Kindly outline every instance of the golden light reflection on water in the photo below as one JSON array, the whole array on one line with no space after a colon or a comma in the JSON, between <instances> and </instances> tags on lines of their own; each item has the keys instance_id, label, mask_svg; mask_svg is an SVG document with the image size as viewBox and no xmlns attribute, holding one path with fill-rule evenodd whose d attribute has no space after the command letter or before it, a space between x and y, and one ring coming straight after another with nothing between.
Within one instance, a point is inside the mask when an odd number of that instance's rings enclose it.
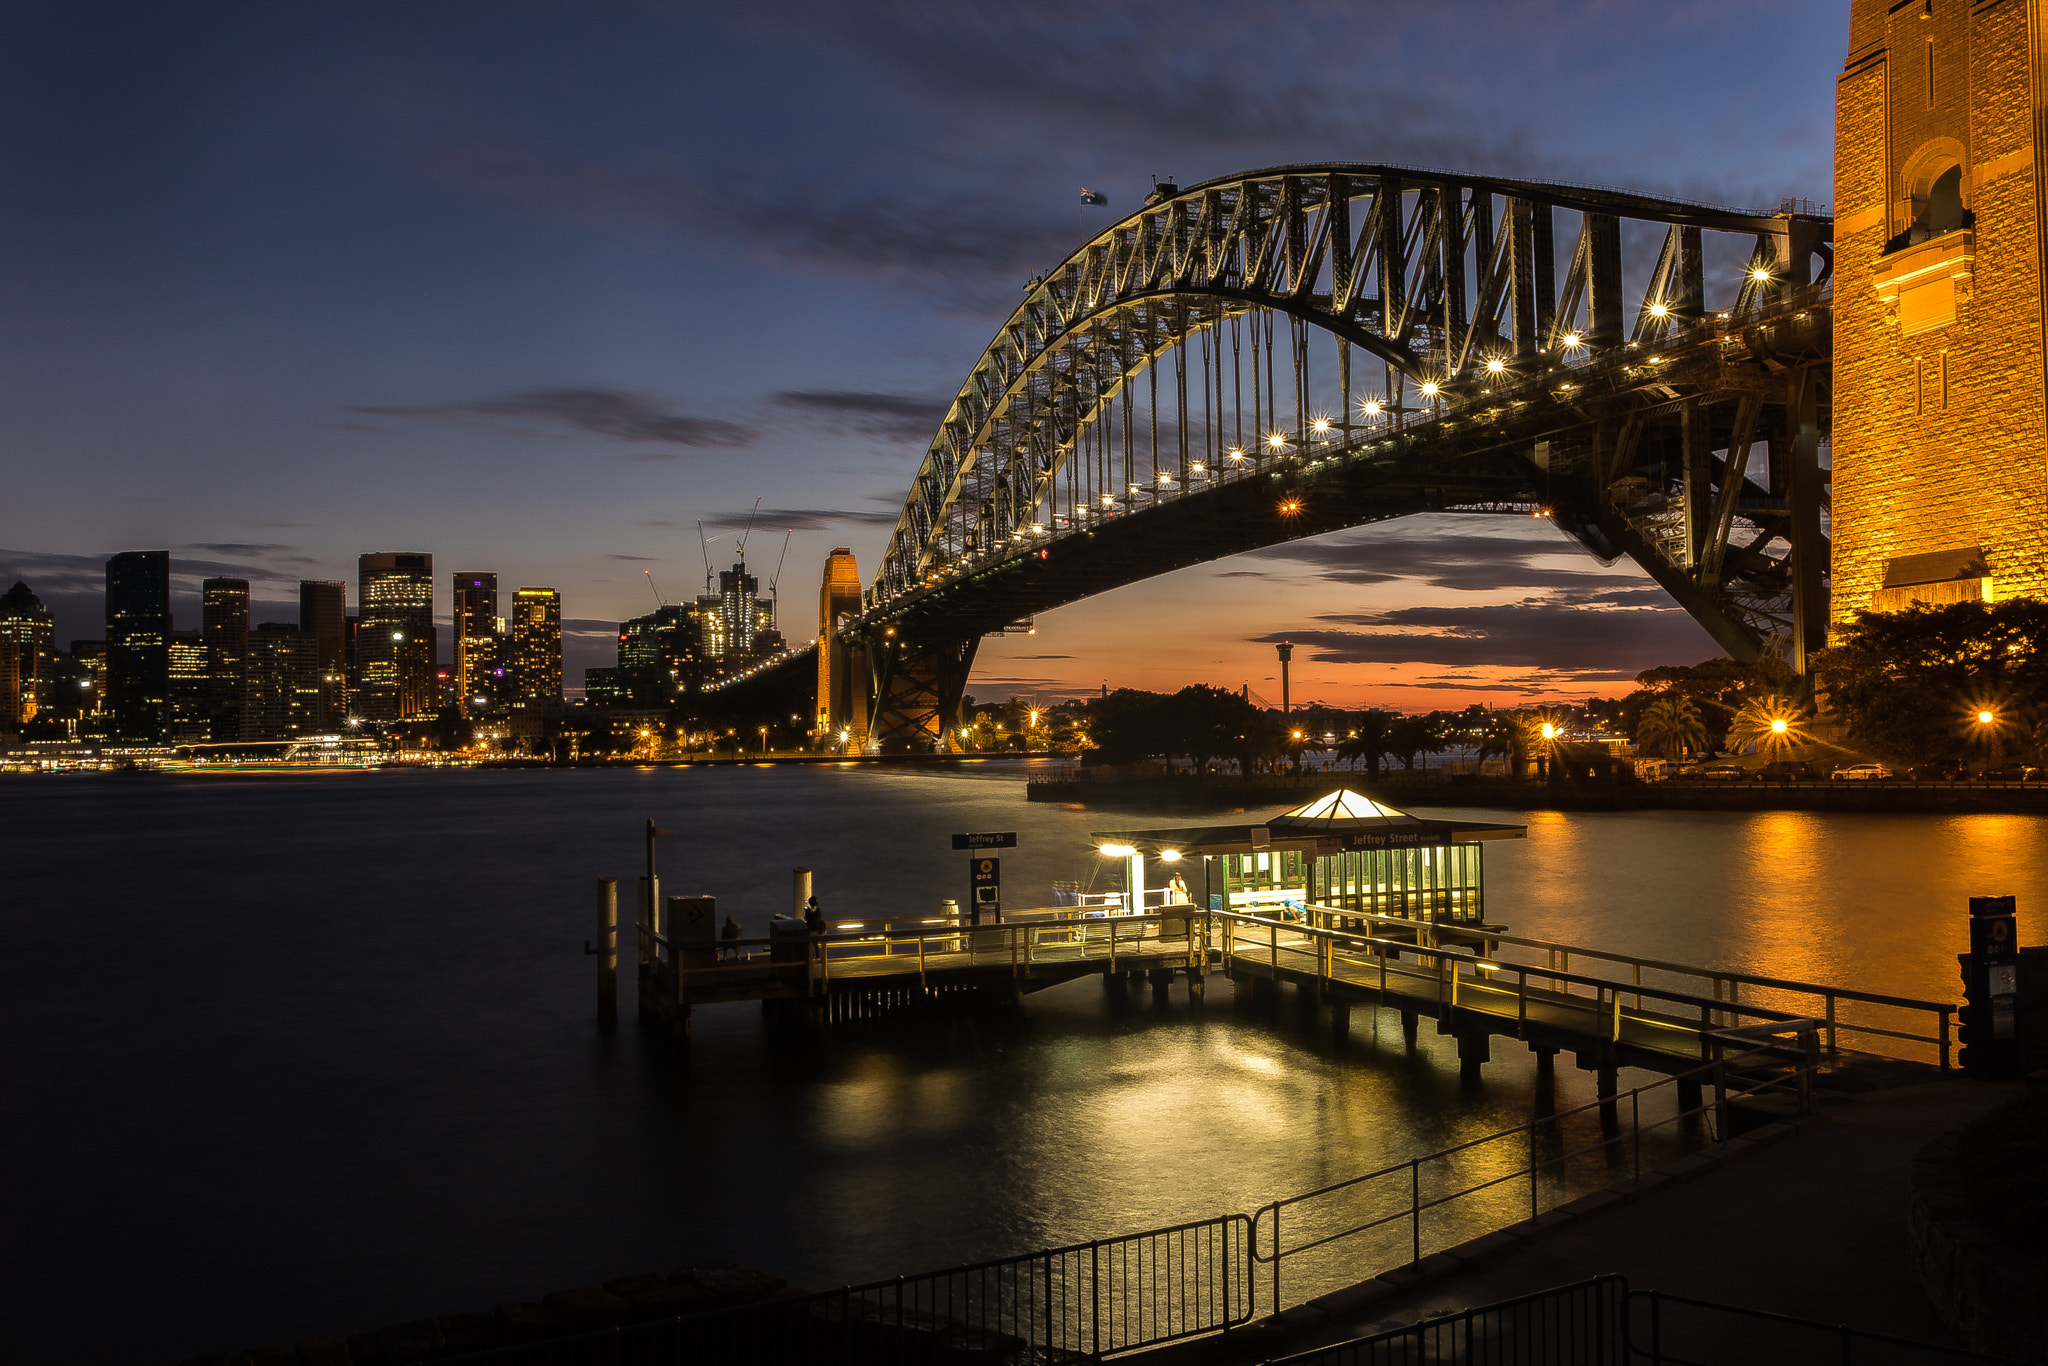
<instances>
[{"instance_id":1,"label":"golden light reflection on water","mask_svg":"<svg viewBox=\"0 0 2048 1366\"><path fill-rule=\"evenodd\" d=\"M1955 954L1966 949L1966 901L1972 895L2018 895L2023 936L2048 931L2048 881L2038 855L2048 844L2048 818L2010 815L1866 816L1781 811L1756 813L1529 813L1527 841L1488 846L1488 914L1522 934L1686 963L1946 1001L1955 997Z\"/></svg>"}]
</instances>

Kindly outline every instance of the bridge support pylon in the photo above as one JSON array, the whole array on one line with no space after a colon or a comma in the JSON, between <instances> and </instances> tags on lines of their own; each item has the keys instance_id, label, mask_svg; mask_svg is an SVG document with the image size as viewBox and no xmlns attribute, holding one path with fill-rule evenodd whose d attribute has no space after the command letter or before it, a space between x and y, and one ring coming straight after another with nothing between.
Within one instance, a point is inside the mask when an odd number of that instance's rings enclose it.
<instances>
[{"instance_id":1,"label":"bridge support pylon","mask_svg":"<svg viewBox=\"0 0 2048 1366\"><path fill-rule=\"evenodd\" d=\"M884 626L850 645L850 672L862 678L869 708L866 726L867 746L872 752L957 750L961 702L980 638L921 640L906 639L895 626Z\"/></svg>"}]
</instances>

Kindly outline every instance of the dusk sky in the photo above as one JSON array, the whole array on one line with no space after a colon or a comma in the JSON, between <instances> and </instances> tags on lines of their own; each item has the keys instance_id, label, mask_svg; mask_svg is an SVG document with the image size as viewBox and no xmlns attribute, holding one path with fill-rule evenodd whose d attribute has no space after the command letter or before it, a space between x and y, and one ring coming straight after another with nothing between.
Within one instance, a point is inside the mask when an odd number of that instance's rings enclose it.
<instances>
[{"instance_id":1,"label":"dusk sky","mask_svg":"<svg viewBox=\"0 0 2048 1366\"><path fill-rule=\"evenodd\" d=\"M1771 209L1783 197L1831 198L1834 78L1846 43L1848 0L1388 0L1384 3L670 3L138 4L15 0L0 17L0 588L21 577L58 611L60 642L102 635L103 561L121 549L171 550L179 627L197 626L197 579L218 572L254 580L259 620L295 620L299 578L354 579L360 551L429 550L443 619L454 570L562 591L570 683L611 658L614 623L656 605L703 590L697 520L714 531L713 564L730 562L736 525L762 500L748 559L767 577L793 529L780 585L785 632L811 635L824 554L845 543L868 579L938 417L1025 283L1077 246L1080 186L1108 195L1089 232L1137 209L1155 176L1184 183L1284 162L1386 162L1598 183ZM1157 578L1041 617L1036 635L989 638L970 689L980 699L1205 682L1277 696L1271 633L1295 636L1295 697L1408 709L1621 692L1640 668L1709 658L1717 648L1628 561L1603 570L1545 522L1434 517L1306 541Z\"/></svg>"}]
</instances>

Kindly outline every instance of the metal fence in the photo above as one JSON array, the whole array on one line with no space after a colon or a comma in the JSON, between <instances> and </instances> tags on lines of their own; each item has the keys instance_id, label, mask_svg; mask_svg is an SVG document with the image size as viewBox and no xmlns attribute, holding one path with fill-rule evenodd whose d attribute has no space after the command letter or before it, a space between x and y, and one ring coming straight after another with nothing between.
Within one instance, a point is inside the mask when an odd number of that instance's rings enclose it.
<instances>
[{"instance_id":1,"label":"metal fence","mask_svg":"<svg viewBox=\"0 0 2048 1366\"><path fill-rule=\"evenodd\" d=\"M1630 1290L1625 1276L1610 1274L1312 1350L1274 1361L1269 1366L1544 1366L1753 1366L1763 1363L1841 1363L1845 1366L1946 1366L1950 1363L1990 1363L1994 1366L2020 1366L2008 1358L1654 1290Z\"/></svg>"},{"instance_id":2,"label":"metal fence","mask_svg":"<svg viewBox=\"0 0 2048 1366\"><path fill-rule=\"evenodd\" d=\"M1250 1252L1251 1222L1244 1215L1229 1215L1173 1227L709 1313L617 1328L476 1354L467 1361L559 1363L569 1366L652 1366L656 1363L723 1362L888 1363L892 1366L971 1360L1041 1363L1086 1360L1242 1325L1255 1314Z\"/></svg>"},{"instance_id":3,"label":"metal fence","mask_svg":"<svg viewBox=\"0 0 2048 1366\"><path fill-rule=\"evenodd\" d=\"M1567 1179L1575 1159L1595 1157L1609 1173L1642 1176L1645 1137L1667 1129L1709 1140L1731 1136L1731 1111L1739 1101L1784 1096L1802 1113L1809 1109L1818 1048L1814 1021L1796 1021L1714 1033L1715 1059L1699 1068L1442 1150L1265 1205L1253 1215L1252 1251L1274 1311L1285 1303L1282 1269L1290 1260L1362 1239L1346 1251L1348 1262L1392 1266L1421 1259L1469 1235L1442 1215L1455 1203L1486 1204L1502 1225L1524 1210L1531 1219L1573 1195ZM1574 1146L1567 1136L1568 1120L1598 1113L1600 1135ZM1669 1116L1644 1121L1643 1097L1680 1096ZM1699 1103L1687 1106L1681 1098L1696 1089ZM1514 1198L1525 1188L1526 1206Z\"/></svg>"}]
</instances>

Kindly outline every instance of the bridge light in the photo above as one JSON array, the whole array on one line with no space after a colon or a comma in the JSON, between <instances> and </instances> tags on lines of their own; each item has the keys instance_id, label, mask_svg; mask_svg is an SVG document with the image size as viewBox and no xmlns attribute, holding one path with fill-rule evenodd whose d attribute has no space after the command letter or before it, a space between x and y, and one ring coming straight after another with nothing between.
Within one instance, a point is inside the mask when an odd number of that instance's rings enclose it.
<instances>
[{"instance_id":1,"label":"bridge light","mask_svg":"<svg viewBox=\"0 0 2048 1366\"><path fill-rule=\"evenodd\" d=\"M1749 277L1753 282L1762 283L1768 282L1773 278L1771 272L1765 267L1759 266L1753 268L1749 273Z\"/></svg>"},{"instance_id":2,"label":"bridge light","mask_svg":"<svg viewBox=\"0 0 2048 1366\"><path fill-rule=\"evenodd\" d=\"M1370 399L1363 402L1362 409L1365 415L1376 417L1383 412L1383 406L1379 400Z\"/></svg>"},{"instance_id":3,"label":"bridge light","mask_svg":"<svg viewBox=\"0 0 2048 1366\"><path fill-rule=\"evenodd\" d=\"M1666 304L1660 302L1651 305L1648 311L1653 318L1662 319L1666 318L1670 311Z\"/></svg>"},{"instance_id":4,"label":"bridge light","mask_svg":"<svg viewBox=\"0 0 2048 1366\"><path fill-rule=\"evenodd\" d=\"M1421 387L1421 393L1426 397L1434 397L1441 391L1438 383L1434 381L1425 381Z\"/></svg>"},{"instance_id":5,"label":"bridge light","mask_svg":"<svg viewBox=\"0 0 2048 1366\"><path fill-rule=\"evenodd\" d=\"M1783 735L1789 730L1789 723L1783 718L1774 718L1771 722L1771 729L1774 734Z\"/></svg>"},{"instance_id":6,"label":"bridge light","mask_svg":"<svg viewBox=\"0 0 2048 1366\"><path fill-rule=\"evenodd\" d=\"M1266 440L1270 448L1277 450L1283 448L1285 444L1284 436L1276 431L1269 434Z\"/></svg>"},{"instance_id":7,"label":"bridge light","mask_svg":"<svg viewBox=\"0 0 2048 1366\"><path fill-rule=\"evenodd\" d=\"M1283 515L1294 515L1300 513L1301 505L1298 499L1289 499L1281 503L1280 510Z\"/></svg>"},{"instance_id":8,"label":"bridge light","mask_svg":"<svg viewBox=\"0 0 2048 1366\"><path fill-rule=\"evenodd\" d=\"M1329 432L1331 425L1330 421L1327 417L1317 416L1312 423L1312 430L1319 435L1324 435Z\"/></svg>"},{"instance_id":9,"label":"bridge light","mask_svg":"<svg viewBox=\"0 0 2048 1366\"><path fill-rule=\"evenodd\" d=\"M1506 371L1506 365L1500 358L1496 357L1487 360L1485 364L1486 371L1491 374L1500 374Z\"/></svg>"},{"instance_id":10,"label":"bridge light","mask_svg":"<svg viewBox=\"0 0 2048 1366\"><path fill-rule=\"evenodd\" d=\"M1996 718L1994 713L1988 710L1980 710L1977 714L1976 718L1980 725L1990 725L1994 723Z\"/></svg>"},{"instance_id":11,"label":"bridge light","mask_svg":"<svg viewBox=\"0 0 2048 1366\"><path fill-rule=\"evenodd\" d=\"M1574 331L1565 334L1562 339L1563 345L1568 349L1577 349L1585 343L1581 333Z\"/></svg>"},{"instance_id":12,"label":"bridge light","mask_svg":"<svg viewBox=\"0 0 2048 1366\"><path fill-rule=\"evenodd\" d=\"M1556 728L1554 724L1549 722L1544 722L1541 727L1542 738L1546 740L1553 740L1556 736Z\"/></svg>"},{"instance_id":13,"label":"bridge light","mask_svg":"<svg viewBox=\"0 0 2048 1366\"><path fill-rule=\"evenodd\" d=\"M1244 451L1240 448L1236 447L1231 447L1227 453L1230 459L1237 461L1243 461L1246 457Z\"/></svg>"}]
</instances>

